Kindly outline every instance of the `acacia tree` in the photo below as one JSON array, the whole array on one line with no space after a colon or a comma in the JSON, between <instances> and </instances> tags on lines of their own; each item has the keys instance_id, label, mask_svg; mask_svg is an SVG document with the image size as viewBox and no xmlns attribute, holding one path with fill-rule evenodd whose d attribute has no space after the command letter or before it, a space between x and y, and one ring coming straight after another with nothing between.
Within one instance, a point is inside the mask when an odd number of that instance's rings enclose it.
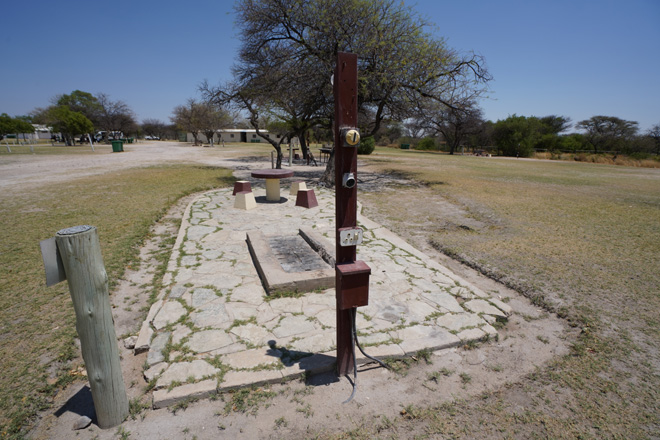
<instances>
[{"instance_id":1,"label":"acacia tree","mask_svg":"<svg viewBox=\"0 0 660 440\"><path fill-rule=\"evenodd\" d=\"M132 111L127 104L120 100L115 101L111 100L107 94L99 93L96 97L100 110L98 123L99 127L108 132L117 132L128 133L136 130L137 126L134 115Z\"/></svg>"},{"instance_id":2,"label":"acacia tree","mask_svg":"<svg viewBox=\"0 0 660 440\"><path fill-rule=\"evenodd\" d=\"M358 107L362 115L372 114L371 120L361 119L360 124L365 137L377 133L383 120L402 120L410 114L411 97L423 96L448 104L450 95L460 86L479 88L490 79L481 58L475 55L461 56L447 47L442 40L435 39L424 30L428 25L411 10L396 0L339 0L331 2L324 0L241 0L236 5L242 44L233 82L214 89L206 84L202 87L203 94L215 99L231 100L248 113L252 125L258 124L259 115L265 112L286 116L291 123L291 131L306 132L308 124L323 122L330 128L332 115L332 92L329 81L334 68L335 54L339 51L358 53ZM325 176L332 175L332 160ZM303 86L302 90L294 86L285 87L287 83ZM268 140L277 149L277 142ZM294 123L303 122L298 128ZM275 83L284 87L272 87Z\"/></svg>"},{"instance_id":3,"label":"acacia tree","mask_svg":"<svg viewBox=\"0 0 660 440\"><path fill-rule=\"evenodd\" d=\"M167 130L167 125L160 120L147 118L142 121L141 128L145 135L150 136L155 136L159 138L162 138Z\"/></svg>"},{"instance_id":4,"label":"acacia tree","mask_svg":"<svg viewBox=\"0 0 660 440\"><path fill-rule=\"evenodd\" d=\"M187 100L186 104L177 106L173 109L173 113L170 119L177 127L177 128L192 134L194 141L194 145L198 145L198 137L200 130L197 121L197 110L199 103L192 98Z\"/></svg>"},{"instance_id":5,"label":"acacia tree","mask_svg":"<svg viewBox=\"0 0 660 440\"><path fill-rule=\"evenodd\" d=\"M659 155L660 155L660 123L659 123L650 128L647 132L647 134L654 142L654 154Z\"/></svg>"},{"instance_id":6,"label":"acacia tree","mask_svg":"<svg viewBox=\"0 0 660 440\"><path fill-rule=\"evenodd\" d=\"M627 121L617 117L601 116L593 116L592 118L585 120L579 122L576 127L584 130L586 141L594 148L594 152L605 151L619 151L626 148L626 144L634 137L638 129L638 122L634 121Z\"/></svg>"},{"instance_id":7,"label":"acacia tree","mask_svg":"<svg viewBox=\"0 0 660 440\"><path fill-rule=\"evenodd\" d=\"M449 149L449 154L453 154L459 147L469 136L478 134L481 129L483 121L483 113L473 100L468 100L460 103L456 102L451 106L436 103L432 103L427 107L422 109L417 117L422 127L429 129L433 132L441 134Z\"/></svg>"},{"instance_id":8,"label":"acacia tree","mask_svg":"<svg viewBox=\"0 0 660 440\"><path fill-rule=\"evenodd\" d=\"M196 121L199 129L206 137L211 146L213 146L213 139L216 132L220 129L233 125L233 117L226 109L211 102L205 102L199 104L197 111L197 117Z\"/></svg>"}]
</instances>

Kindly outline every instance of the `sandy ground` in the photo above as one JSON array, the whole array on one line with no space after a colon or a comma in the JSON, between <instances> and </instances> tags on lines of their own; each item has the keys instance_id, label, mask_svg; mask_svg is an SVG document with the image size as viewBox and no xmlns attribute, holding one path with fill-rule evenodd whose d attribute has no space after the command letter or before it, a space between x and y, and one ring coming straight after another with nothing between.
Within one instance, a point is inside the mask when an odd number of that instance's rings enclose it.
<instances>
[{"instance_id":1,"label":"sandy ground","mask_svg":"<svg viewBox=\"0 0 660 440\"><path fill-rule=\"evenodd\" d=\"M496 293L512 306L514 313L500 333L499 339L474 347L462 347L434 353L428 363L421 359L400 375L368 364L358 372L358 389L355 399L349 404L342 403L351 393L351 381L328 374L311 377L306 383L298 381L270 386L275 396L258 400L255 413L232 412L232 394L219 395L216 399L193 402L184 409L146 409L134 419L130 418L119 427L102 430L93 423L86 429L74 431L72 425L84 415L94 416L90 392L86 382L77 382L59 394L53 407L42 415L30 436L41 439L92 439L128 438L141 439L183 438L244 438L321 437L368 426L393 424L410 405L429 407L455 399L465 399L521 381L527 375L556 356L567 353L571 334L564 322L531 305L527 299L434 251L426 242L422 231L416 231L411 243L483 290ZM238 169L237 174L245 173L246 162L239 160L240 152L205 148L166 142L155 142L125 146L126 153L103 152L65 156L14 155L0 157L0 189L20 195L23 190L44 187L53 182L128 168L167 163L191 162ZM112 294L118 335L135 333L143 317L137 312L146 301L147 294L137 288L152 279L154 262L149 253L159 245L152 239L141 251L142 264L138 270L127 272L119 286ZM143 365L147 354L135 355L120 344L123 372L129 398L148 403L151 395L144 395ZM177 234L168 219L180 216L191 197L179 202L155 229L158 234ZM321 174L322 168L297 168L308 177ZM126 295L138 300L127 312L122 305ZM406 438L406 432L397 432L397 437ZM436 380L428 378L435 373Z\"/></svg>"}]
</instances>

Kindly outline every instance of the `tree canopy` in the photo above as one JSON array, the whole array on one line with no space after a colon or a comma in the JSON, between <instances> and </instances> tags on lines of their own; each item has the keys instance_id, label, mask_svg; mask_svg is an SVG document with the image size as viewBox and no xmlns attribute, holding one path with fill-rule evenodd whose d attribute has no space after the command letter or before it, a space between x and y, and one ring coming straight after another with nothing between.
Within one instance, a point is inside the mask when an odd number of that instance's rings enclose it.
<instances>
[{"instance_id":1,"label":"tree canopy","mask_svg":"<svg viewBox=\"0 0 660 440\"><path fill-rule=\"evenodd\" d=\"M628 143L636 134L638 130L638 123L634 121L629 121L621 119L617 117L605 116L594 116L589 119L580 121L576 126L586 132L585 136L588 143L593 147L595 152L604 151L625 151Z\"/></svg>"},{"instance_id":2,"label":"tree canopy","mask_svg":"<svg viewBox=\"0 0 660 440\"><path fill-rule=\"evenodd\" d=\"M78 134L92 133L95 129L110 132L122 132L127 133L137 128L133 111L121 100L114 101L106 94L100 93L95 96L87 92L75 90L69 94L57 95L51 99L52 105L46 108L37 108L32 113L35 122L51 125L55 130L63 133L68 144L72 141L72 137ZM70 131L74 127L84 127L86 131ZM60 131L61 127L67 127L65 131ZM91 127L87 124L85 120L91 123ZM81 119L78 115L82 116L86 119ZM71 117L70 112L76 115ZM69 112L61 109L66 108Z\"/></svg>"},{"instance_id":3,"label":"tree canopy","mask_svg":"<svg viewBox=\"0 0 660 440\"><path fill-rule=\"evenodd\" d=\"M352 52L358 54L358 105L363 136L374 135L385 120L402 120L410 115L413 102L425 98L452 107L457 98L479 94L490 79L482 58L474 54L461 55L447 47L444 40L433 37L428 31L429 25L411 9L397 0L308 0L243 0L236 3L237 23L240 28L241 47L234 73L234 79L230 83L218 86L202 85L202 91L208 99L231 104L248 113L251 125L259 130L260 119L266 114L275 116L286 122L291 133L303 134L315 124L331 126L332 110L332 89L330 81L337 51ZM261 133L276 149L279 145Z\"/></svg>"},{"instance_id":4,"label":"tree canopy","mask_svg":"<svg viewBox=\"0 0 660 440\"><path fill-rule=\"evenodd\" d=\"M74 137L80 134L91 133L94 129L92 122L84 115L80 112L71 111L68 106L64 105L50 107L46 116L55 131L62 134L67 145L72 145L74 142Z\"/></svg>"},{"instance_id":5,"label":"tree canopy","mask_svg":"<svg viewBox=\"0 0 660 440\"><path fill-rule=\"evenodd\" d=\"M0 139L3 139L6 135L11 134L34 133L34 127L28 122L22 119L17 117L13 118L5 113L0 114Z\"/></svg>"}]
</instances>

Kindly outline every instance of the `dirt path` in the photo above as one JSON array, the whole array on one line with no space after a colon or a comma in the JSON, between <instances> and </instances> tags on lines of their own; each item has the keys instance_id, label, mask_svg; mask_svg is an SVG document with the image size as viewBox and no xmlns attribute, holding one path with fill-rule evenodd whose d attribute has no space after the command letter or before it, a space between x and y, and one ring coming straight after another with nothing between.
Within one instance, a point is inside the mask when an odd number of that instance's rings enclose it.
<instances>
[{"instance_id":1,"label":"dirt path","mask_svg":"<svg viewBox=\"0 0 660 440\"><path fill-rule=\"evenodd\" d=\"M9 154L0 156L0 189L34 188L56 182L64 181L73 177L81 177L106 173L124 169L157 165L167 163L199 163L216 166L227 166L227 160L236 157L240 154L233 149L223 152L221 148L213 148L193 147L188 144L162 141L148 142L137 144L128 144L124 146L124 153L111 153L111 147L104 145L97 147L94 153L86 150L71 154L53 155Z\"/></svg>"},{"instance_id":2,"label":"dirt path","mask_svg":"<svg viewBox=\"0 0 660 440\"><path fill-rule=\"evenodd\" d=\"M92 415L91 395L85 382L79 382L60 393L53 408L43 415L32 436L39 439L97 438L102 439L120 438L145 439L178 438L269 438L326 436L335 433L393 423L404 413L419 407L437 405L450 400L468 398L518 381L554 357L567 352L567 330L564 323L532 305L522 296L446 258L425 245L423 234L418 232L411 242L485 291L495 292L513 308L514 314L500 331L499 339L476 346L462 347L431 354L427 359L415 359L397 374L368 364L358 374L358 390L354 401L345 405L341 403L352 393L348 379L329 374L311 377L306 384L298 381L275 385L253 392L251 401L237 399L242 393L220 395L217 399L192 402L185 408L145 410L123 423L119 429L100 430L96 425L74 432L71 427L83 415ZM0 161L0 188L37 188L75 176L87 176L126 168L176 162L194 162L209 165L245 168L245 164L235 159L240 153L191 147L173 143L160 142L129 147L129 154L102 153L97 155L55 156L19 156ZM134 334L141 318L139 310L148 295L141 287L152 282L156 262L154 255L160 243L177 233L172 220L180 217L187 203L187 199L177 204L154 229L153 239L147 243L141 253L142 263L138 269L127 272L112 297L118 335ZM150 396L144 394L145 381L142 372L146 354L135 356L120 343L124 376L130 399L147 404Z\"/></svg>"}]
</instances>

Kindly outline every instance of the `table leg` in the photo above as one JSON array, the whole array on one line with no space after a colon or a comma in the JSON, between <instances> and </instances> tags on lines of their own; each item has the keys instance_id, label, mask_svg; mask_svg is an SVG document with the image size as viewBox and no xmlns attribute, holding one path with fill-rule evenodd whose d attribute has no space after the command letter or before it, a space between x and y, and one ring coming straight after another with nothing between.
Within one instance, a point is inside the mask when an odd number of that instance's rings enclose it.
<instances>
[{"instance_id":1,"label":"table leg","mask_svg":"<svg viewBox=\"0 0 660 440\"><path fill-rule=\"evenodd\" d=\"M266 201L273 201L280 202L280 179L266 179Z\"/></svg>"}]
</instances>

